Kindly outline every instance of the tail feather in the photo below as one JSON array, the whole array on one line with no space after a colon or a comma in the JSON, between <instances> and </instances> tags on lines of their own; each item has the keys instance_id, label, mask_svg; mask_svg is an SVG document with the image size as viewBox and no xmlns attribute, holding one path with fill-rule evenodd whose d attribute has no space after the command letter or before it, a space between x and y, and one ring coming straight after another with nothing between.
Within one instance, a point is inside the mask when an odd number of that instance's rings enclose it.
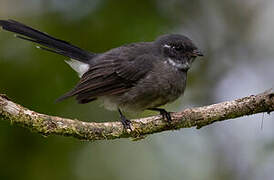
<instances>
[{"instance_id":1,"label":"tail feather","mask_svg":"<svg viewBox=\"0 0 274 180\"><path fill-rule=\"evenodd\" d=\"M46 47L41 47L41 49L56 53L61 55L66 56L71 58L82 62L86 62L95 56L96 54L86 51L65 41L55 38L47 34L32 28L16 21L12 20L0 20L0 27L1 27L5 30L16 33L17 34L23 35L24 36L19 36L17 35L16 37L39 44L44 46Z\"/></svg>"}]
</instances>

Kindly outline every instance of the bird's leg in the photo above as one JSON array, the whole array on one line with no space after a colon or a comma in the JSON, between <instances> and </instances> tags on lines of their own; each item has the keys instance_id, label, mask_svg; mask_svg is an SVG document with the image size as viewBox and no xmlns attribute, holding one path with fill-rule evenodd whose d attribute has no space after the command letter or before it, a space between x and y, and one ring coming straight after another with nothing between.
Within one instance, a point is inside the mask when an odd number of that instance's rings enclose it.
<instances>
[{"instance_id":1,"label":"bird's leg","mask_svg":"<svg viewBox=\"0 0 274 180\"><path fill-rule=\"evenodd\" d=\"M129 129L132 130L131 127L131 121L126 118L122 113L120 109L118 107L118 111L120 115L121 120L120 118L122 125L123 123L123 126L125 130Z\"/></svg>"},{"instance_id":2,"label":"bird's leg","mask_svg":"<svg viewBox=\"0 0 274 180\"><path fill-rule=\"evenodd\" d=\"M172 121L171 116L169 111L168 113L165 109L157 108L148 108L148 110L155 111L161 112L159 113L164 117L162 118L168 120L166 121L170 123Z\"/></svg>"}]
</instances>

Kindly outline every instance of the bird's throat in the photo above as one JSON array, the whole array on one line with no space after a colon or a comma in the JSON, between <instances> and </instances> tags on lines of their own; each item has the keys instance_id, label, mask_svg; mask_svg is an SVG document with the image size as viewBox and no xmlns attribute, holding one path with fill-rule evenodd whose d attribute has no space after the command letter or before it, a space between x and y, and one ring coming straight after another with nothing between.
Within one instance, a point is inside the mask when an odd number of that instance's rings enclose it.
<instances>
[{"instance_id":1,"label":"bird's throat","mask_svg":"<svg viewBox=\"0 0 274 180\"><path fill-rule=\"evenodd\" d=\"M180 70L188 70L190 68L190 64L186 62L187 63L181 63L180 61L172 59L173 58L168 58L166 62L167 63L176 68Z\"/></svg>"}]
</instances>

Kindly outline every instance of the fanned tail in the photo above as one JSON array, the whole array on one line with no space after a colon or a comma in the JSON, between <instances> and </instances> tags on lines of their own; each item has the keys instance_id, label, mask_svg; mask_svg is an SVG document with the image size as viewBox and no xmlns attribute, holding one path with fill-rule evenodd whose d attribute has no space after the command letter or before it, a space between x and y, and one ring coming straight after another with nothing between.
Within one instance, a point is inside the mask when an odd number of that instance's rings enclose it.
<instances>
[{"instance_id":1,"label":"fanned tail","mask_svg":"<svg viewBox=\"0 0 274 180\"><path fill-rule=\"evenodd\" d=\"M32 28L16 21L12 20L0 20L0 25L3 29L21 35L16 35L16 37L39 44L46 47L39 47L44 50L45 50L65 56L69 57L76 60L83 62L86 62L95 56L96 54L86 51L65 41L55 38L47 34Z\"/></svg>"}]
</instances>

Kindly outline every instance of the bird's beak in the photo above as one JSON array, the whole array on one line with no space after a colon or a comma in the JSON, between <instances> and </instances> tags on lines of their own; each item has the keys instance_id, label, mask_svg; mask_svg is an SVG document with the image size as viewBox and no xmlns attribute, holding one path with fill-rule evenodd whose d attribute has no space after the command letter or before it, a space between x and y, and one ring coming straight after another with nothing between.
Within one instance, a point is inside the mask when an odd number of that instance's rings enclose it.
<instances>
[{"instance_id":1,"label":"bird's beak","mask_svg":"<svg viewBox=\"0 0 274 180\"><path fill-rule=\"evenodd\" d=\"M192 54L194 57L200 56L204 56L202 52L199 50L197 49L193 51Z\"/></svg>"}]
</instances>

